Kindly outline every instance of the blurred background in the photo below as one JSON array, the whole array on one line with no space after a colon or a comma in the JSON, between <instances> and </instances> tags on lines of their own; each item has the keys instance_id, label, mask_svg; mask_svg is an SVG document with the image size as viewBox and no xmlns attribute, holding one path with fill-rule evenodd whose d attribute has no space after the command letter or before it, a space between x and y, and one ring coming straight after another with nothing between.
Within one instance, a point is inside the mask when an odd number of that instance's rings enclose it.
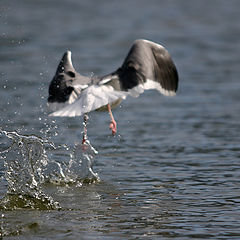
<instances>
[{"instance_id":1,"label":"blurred background","mask_svg":"<svg viewBox=\"0 0 240 240\"><path fill-rule=\"evenodd\" d=\"M31 220L38 223L38 228L31 231L25 212L19 215L19 222L23 223L24 227L15 221L16 212L9 213L5 223L5 229L10 229L16 226L24 236L31 234L44 238L53 236L57 239L74 239L81 234L89 239L120 239L124 238L133 239L147 238L152 239L175 237L179 239L194 238L224 238L228 239L240 236L239 226L240 220L239 215L240 139L239 135L240 103L239 85L240 67L240 2L236 0L203 0L199 1L175 0L85 1L7 0L0 1L0 129L10 131L17 131L23 134L32 134L52 140L56 145L65 143L71 147L81 138L82 118L49 118L46 106L48 87L63 53L67 50L72 50L73 64L77 71L84 75L102 75L112 72L120 66L135 39L144 38L163 45L168 49L178 69L180 81L178 95L173 98L164 97L155 91L147 91L137 99L127 98L114 113L118 122L119 136L112 138L108 129L109 119L107 113L91 113L88 127L89 139L99 152L95 167L101 178L101 184L78 189L75 193L61 188L62 194L56 194L56 199L63 208L61 217L67 221L57 221L60 213L49 213L47 223L41 222L45 218L47 213L30 215ZM5 195L7 183L1 185L1 196ZM0 147L6 146L7 140L2 135ZM62 153L57 157L62 161L66 161L66 156ZM1 175L3 180L5 169L1 160ZM14 231L8 230L4 234L11 237ZM42 231L44 228L48 229L48 236ZM67 206L71 198L71 206ZM84 212L82 208L90 210Z\"/></svg>"},{"instance_id":2,"label":"blurred background","mask_svg":"<svg viewBox=\"0 0 240 240\"><path fill-rule=\"evenodd\" d=\"M64 51L69 50L73 51L73 62L77 70L83 74L89 75L93 73L99 75L111 72L121 65L133 41L138 38L145 38L164 45L170 52L178 68L180 79L180 95L189 96L190 91L194 96L192 103L199 97L200 86L203 86L205 93L213 93L207 97L209 102L214 100L215 107L223 107L226 102L238 97L239 88L235 86L236 82L234 78L238 73L239 56L238 52L239 46L238 1L204 1L193 3L184 0L176 1L127 1L103 1L99 3L92 1L26 1L1 1L1 49L0 53L1 75L1 122L2 126L14 124L14 128L26 129L26 125L31 123L33 119L37 119L45 105L49 83L54 75L56 67ZM25 117L32 120L21 123ZM221 94L213 94L220 88ZM206 99L206 95L201 95L202 101ZM225 108L234 108L231 103ZM225 109L226 112L234 110L232 109Z\"/></svg>"},{"instance_id":3,"label":"blurred background","mask_svg":"<svg viewBox=\"0 0 240 240\"><path fill-rule=\"evenodd\" d=\"M199 97L200 85L207 92L213 93L208 96L208 101L214 98L214 106L222 108L226 102L239 96L234 77L238 75L239 53L238 55L240 33L238 21L238 1L204 1L193 3L184 0L176 1L127 1L103 1L99 3L92 1L24 1L3 1L1 3L1 49L0 53L1 75L0 87L1 95L1 124L25 129L28 121L22 123L23 119L31 117L31 121L41 115L40 108L45 108L48 86L54 74L58 63L64 51L69 50L73 51L73 62L77 70L83 74L89 75L93 73L99 75L111 72L121 65L133 41L138 38L145 38L164 45L170 52L178 68L180 79L180 95L187 97L190 93L194 95L192 103ZM214 94L220 88L221 94ZM226 108L234 108L231 103ZM206 96L201 94L202 102ZM226 113L233 110L225 109ZM207 106L203 106L205 111Z\"/></svg>"}]
</instances>

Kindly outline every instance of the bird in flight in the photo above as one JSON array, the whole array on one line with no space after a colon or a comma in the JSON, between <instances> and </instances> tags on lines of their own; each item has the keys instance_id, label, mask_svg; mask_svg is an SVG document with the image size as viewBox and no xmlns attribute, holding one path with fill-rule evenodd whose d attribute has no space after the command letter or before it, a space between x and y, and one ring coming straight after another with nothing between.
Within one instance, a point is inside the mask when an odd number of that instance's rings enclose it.
<instances>
[{"instance_id":1,"label":"bird in flight","mask_svg":"<svg viewBox=\"0 0 240 240\"><path fill-rule=\"evenodd\" d=\"M176 67L167 50L162 46L154 42L142 39L137 39L133 44L121 67L109 74L99 77L97 76L87 77L80 74L75 70L72 63L70 51L65 52L59 64L55 74L49 86L48 106L51 112L50 116L72 117L84 115L84 120L85 126L88 118L87 114L94 110L108 110L111 121L109 127L114 135L117 131L117 125L112 113L111 109L117 106L128 96L137 97L146 90L155 89L164 95L171 96L175 96L178 86L178 75ZM82 143L86 142L86 128L85 128Z\"/></svg>"}]
</instances>

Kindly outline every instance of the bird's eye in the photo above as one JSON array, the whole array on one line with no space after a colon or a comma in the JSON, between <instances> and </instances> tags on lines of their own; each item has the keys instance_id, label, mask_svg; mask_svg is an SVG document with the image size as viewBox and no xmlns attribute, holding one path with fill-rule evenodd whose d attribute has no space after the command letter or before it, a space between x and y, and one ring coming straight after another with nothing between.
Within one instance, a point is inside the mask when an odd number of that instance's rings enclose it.
<instances>
[{"instance_id":1,"label":"bird's eye","mask_svg":"<svg viewBox=\"0 0 240 240\"><path fill-rule=\"evenodd\" d=\"M75 73L71 71L67 71L69 72L66 72L66 74L73 78L75 77Z\"/></svg>"}]
</instances>

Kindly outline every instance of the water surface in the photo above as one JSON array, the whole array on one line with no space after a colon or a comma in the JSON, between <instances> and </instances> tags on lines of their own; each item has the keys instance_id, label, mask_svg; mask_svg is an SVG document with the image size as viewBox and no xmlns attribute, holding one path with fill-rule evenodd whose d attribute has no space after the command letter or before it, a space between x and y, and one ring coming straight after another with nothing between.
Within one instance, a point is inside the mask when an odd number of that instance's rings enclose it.
<instances>
[{"instance_id":1,"label":"water surface","mask_svg":"<svg viewBox=\"0 0 240 240\"><path fill-rule=\"evenodd\" d=\"M240 111L239 77L240 47L240 3L236 0L223 1L219 0L192 2L186 0L158 1L134 1L123 2L105 0L98 3L94 1L10 1L3 0L1 4L0 53L0 124L2 131L17 132L29 147L24 149L33 155L25 158L18 145L1 155L0 168L1 180L0 189L2 217L1 222L1 233L4 239L165 239L169 238L184 239L240 239L240 209L240 145L239 127ZM66 171L72 155L81 140L82 118L50 118L47 113L46 104L48 85L55 72L58 63L64 51L70 49L73 53L73 62L77 70L83 74L89 75L94 74L99 75L109 73L121 65L133 41L138 38L146 38L164 45L172 56L179 72L180 82L178 94L173 98L164 97L155 91L147 91L137 99L127 98L114 113L118 126L118 136L112 137L108 128L109 121L107 113L94 112L90 116L88 133L91 144L99 153L94 157L93 170L100 178L95 181L65 183L58 164ZM19 168L12 172L28 184L24 193L30 189L34 198L19 194L7 194L12 188L7 181L7 168L12 162L19 163ZM8 149L12 142L3 132L0 136L0 150ZM32 159L41 171L29 173L28 159ZM32 134L37 137L31 145L26 139L29 135L32 142ZM32 175L38 184L34 186ZM68 173L74 173L73 167ZM47 142L42 143L40 138Z\"/></svg>"}]
</instances>

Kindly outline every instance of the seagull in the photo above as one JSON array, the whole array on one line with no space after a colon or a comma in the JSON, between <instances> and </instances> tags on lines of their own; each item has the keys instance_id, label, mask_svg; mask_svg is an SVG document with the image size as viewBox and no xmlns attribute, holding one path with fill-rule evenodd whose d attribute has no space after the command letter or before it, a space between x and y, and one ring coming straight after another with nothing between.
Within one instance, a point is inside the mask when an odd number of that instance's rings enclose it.
<instances>
[{"instance_id":1,"label":"seagull","mask_svg":"<svg viewBox=\"0 0 240 240\"><path fill-rule=\"evenodd\" d=\"M69 117L84 115L84 134L82 144L86 141L87 134L86 125L88 117L88 113L95 110L108 110L111 119L109 127L114 135L117 133L117 124L113 116L111 109L116 107L128 96L137 97L145 91L143 90L155 89L164 95L169 96L175 96L178 86L178 73L176 67L167 50L161 45L144 39L135 40L121 67L109 74L100 77L96 76L89 77L81 75L74 69L71 58L71 51L65 52L58 66L55 74L49 86L48 106L51 112L50 116Z\"/></svg>"}]
</instances>

